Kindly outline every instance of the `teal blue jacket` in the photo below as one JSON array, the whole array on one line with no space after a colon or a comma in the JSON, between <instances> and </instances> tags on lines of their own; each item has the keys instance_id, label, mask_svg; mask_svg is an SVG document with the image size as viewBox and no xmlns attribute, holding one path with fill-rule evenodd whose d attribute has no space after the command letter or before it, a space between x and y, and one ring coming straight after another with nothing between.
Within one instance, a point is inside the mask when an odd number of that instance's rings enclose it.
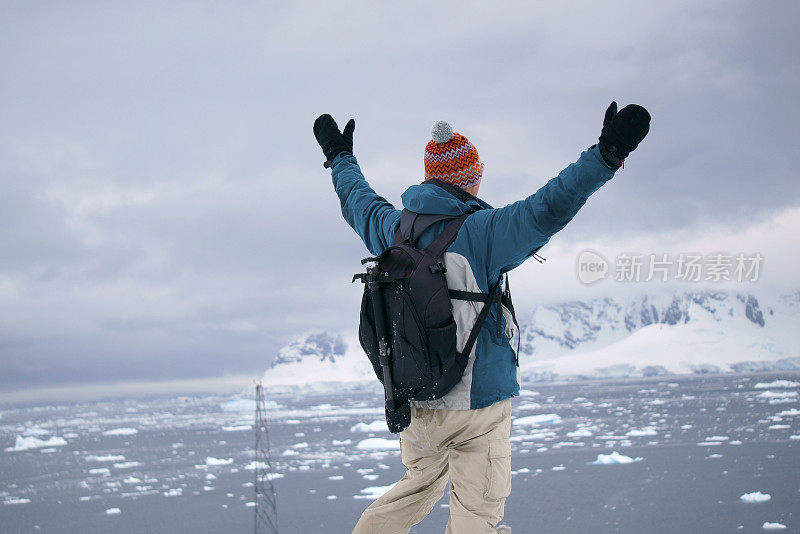
<instances>
[{"instance_id":1,"label":"teal blue jacket","mask_svg":"<svg viewBox=\"0 0 800 534\"><path fill-rule=\"evenodd\" d=\"M426 182L409 187L402 195L402 205L413 212L452 215L474 212L465 221L456 238L444 255L448 285L452 289L487 292L496 284L500 276L521 264L573 218L591 194L613 177L615 170L604 162L597 148L593 147L583 152L577 161L567 167L533 194L524 199L500 208L493 208L481 199L470 195L460 199L441 188ZM479 334L461 383L442 399L419 404L433 408L478 409L519 394L516 359L512 338L515 334L508 310L493 307ZM333 184L341 203L342 214L373 255L378 255L390 245L399 225L401 212L369 186L354 156L338 155L332 163ZM463 344L482 303L453 302L460 347ZM443 228L446 220L433 225L420 236L417 246L426 247ZM500 312L503 335L498 338L495 324Z\"/></svg>"}]
</instances>

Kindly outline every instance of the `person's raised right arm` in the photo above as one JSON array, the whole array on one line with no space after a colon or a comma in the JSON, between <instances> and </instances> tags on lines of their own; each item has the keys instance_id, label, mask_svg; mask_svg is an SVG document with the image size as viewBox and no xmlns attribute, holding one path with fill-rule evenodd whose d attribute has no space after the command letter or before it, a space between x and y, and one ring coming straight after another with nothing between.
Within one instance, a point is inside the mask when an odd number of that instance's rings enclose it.
<instances>
[{"instance_id":1,"label":"person's raised right arm","mask_svg":"<svg viewBox=\"0 0 800 534\"><path fill-rule=\"evenodd\" d=\"M389 246L400 219L400 211L373 190L367 182L353 154L353 133L356 125L352 118L346 125L343 132L339 132L338 126L331 116L326 114L319 117L314 124L314 133L327 159L325 167L331 167L333 184L341 205L342 214L347 222L361 238L367 248L372 254L377 256Z\"/></svg>"}]
</instances>

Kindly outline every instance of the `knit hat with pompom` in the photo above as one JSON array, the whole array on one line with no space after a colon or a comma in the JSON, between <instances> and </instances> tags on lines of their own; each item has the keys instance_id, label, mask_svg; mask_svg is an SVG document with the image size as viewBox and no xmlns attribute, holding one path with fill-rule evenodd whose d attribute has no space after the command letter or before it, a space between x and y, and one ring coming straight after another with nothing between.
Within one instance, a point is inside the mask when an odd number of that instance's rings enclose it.
<instances>
[{"instance_id":1,"label":"knit hat with pompom","mask_svg":"<svg viewBox=\"0 0 800 534\"><path fill-rule=\"evenodd\" d=\"M424 156L425 180L436 179L449 183L463 189L467 189L480 183L484 167L479 157L477 150L467 138L457 132L453 132L452 128L446 121L437 121L432 127L432 140L427 143Z\"/></svg>"}]
</instances>

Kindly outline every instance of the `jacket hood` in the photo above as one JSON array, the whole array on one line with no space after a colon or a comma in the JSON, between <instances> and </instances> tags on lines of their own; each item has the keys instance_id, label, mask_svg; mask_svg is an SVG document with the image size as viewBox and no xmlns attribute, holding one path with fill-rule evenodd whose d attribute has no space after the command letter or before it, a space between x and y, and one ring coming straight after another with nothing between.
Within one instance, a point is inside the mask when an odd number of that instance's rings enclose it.
<instances>
[{"instance_id":1,"label":"jacket hood","mask_svg":"<svg viewBox=\"0 0 800 534\"><path fill-rule=\"evenodd\" d=\"M423 183L411 186L401 196L403 206L412 212L426 214L452 215L457 216L465 213L492 208L488 203L453 185L437 180L428 180Z\"/></svg>"}]
</instances>

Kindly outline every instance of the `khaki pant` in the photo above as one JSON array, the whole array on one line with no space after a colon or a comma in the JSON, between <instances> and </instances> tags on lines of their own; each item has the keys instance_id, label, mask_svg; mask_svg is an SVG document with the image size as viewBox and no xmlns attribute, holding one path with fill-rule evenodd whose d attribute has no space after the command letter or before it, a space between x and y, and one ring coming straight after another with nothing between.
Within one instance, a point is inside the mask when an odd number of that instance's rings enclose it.
<instances>
[{"instance_id":1,"label":"khaki pant","mask_svg":"<svg viewBox=\"0 0 800 534\"><path fill-rule=\"evenodd\" d=\"M401 458L407 470L402 479L364 511L352 534L407 534L411 526L420 522L442 496L449 477L450 487L450 516L446 529L446 534L495 534L494 526L503 518L505 500L511 490L511 450L510 446L511 400L507 399L480 410L449 410L412 407L412 418L410 426L400 434Z\"/></svg>"}]
</instances>

